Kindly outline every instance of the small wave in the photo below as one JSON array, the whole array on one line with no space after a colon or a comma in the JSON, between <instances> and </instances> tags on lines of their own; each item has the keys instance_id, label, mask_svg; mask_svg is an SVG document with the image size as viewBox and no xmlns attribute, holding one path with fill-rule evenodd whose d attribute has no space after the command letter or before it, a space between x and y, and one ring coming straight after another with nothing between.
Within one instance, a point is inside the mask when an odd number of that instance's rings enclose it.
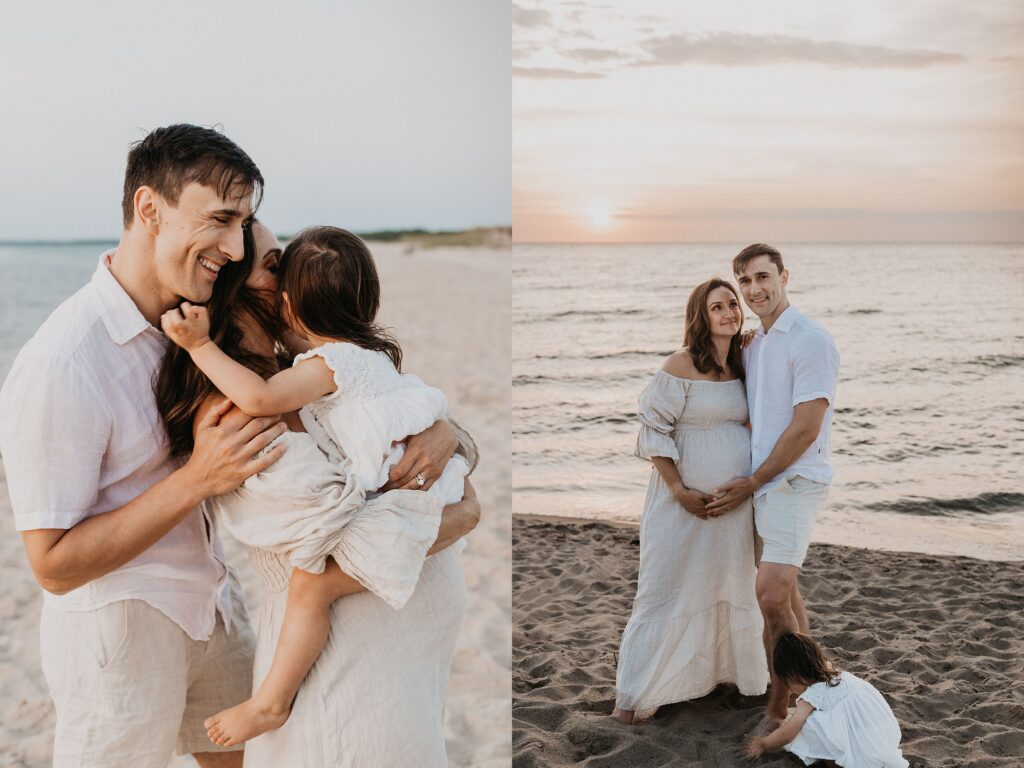
<instances>
[{"instance_id":1,"label":"small wave","mask_svg":"<svg viewBox=\"0 0 1024 768\"><path fill-rule=\"evenodd\" d=\"M890 502L879 502L862 505L864 509L925 516L956 516L964 513L985 514L1019 511L1024 511L1024 493L1008 492L990 492L971 497L945 499L925 497L909 497Z\"/></svg>"},{"instance_id":2,"label":"small wave","mask_svg":"<svg viewBox=\"0 0 1024 768\"><path fill-rule=\"evenodd\" d=\"M965 362L964 365L972 367L980 367L992 369L996 369L1012 367L1024 365L1024 356L1020 355L1010 355L996 354L994 355L983 355Z\"/></svg>"},{"instance_id":3,"label":"small wave","mask_svg":"<svg viewBox=\"0 0 1024 768\"><path fill-rule=\"evenodd\" d=\"M667 357L677 350L623 350L586 356L584 359L593 360L638 357L648 358L653 357Z\"/></svg>"},{"instance_id":4,"label":"small wave","mask_svg":"<svg viewBox=\"0 0 1024 768\"><path fill-rule=\"evenodd\" d=\"M641 309L622 309L620 310L568 310L551 314L545 317L549 319L559 319L571 317L602 318L616 318L622 316L642 315L645 311Z\"/></svg>"},{"instance_id":5,"label":"small wave","mask_svg":"<svg viewBox=\"0 0 1024 768\"><path fill-rule=\"evenodd\" d=\"M872 315L881 313L881 309L871 308L863 308L861 309L855 309L851 310L846 313L848 315Z\"/></svg>"}]
</instances>

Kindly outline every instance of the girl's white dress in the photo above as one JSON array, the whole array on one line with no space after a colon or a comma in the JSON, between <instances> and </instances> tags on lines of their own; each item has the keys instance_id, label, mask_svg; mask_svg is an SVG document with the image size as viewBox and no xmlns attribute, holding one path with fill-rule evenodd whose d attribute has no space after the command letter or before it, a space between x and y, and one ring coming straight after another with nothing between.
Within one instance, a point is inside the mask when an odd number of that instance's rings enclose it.
<instances>
[{"instance_id":1,"label":"girl's white dress","mask_svg":"<svg viewBox=\"0 0 1024 768\"><path fill-rule=\"evenodd\" d=\"M372 493L388 482L388 471L404 454L404 438L422 432L447 414L447 401L439 389L428 386L415 375L398 373L388 355L344 342L333 342L296 356L295 363L314 357L321 357L333 373L337 391L312 402L298 411L303 425L321 448L336 462L350 462L356 480L364 491ZM463 495L463 481L470 469L461 456L455 456L447 464L441 476L428 491L448 504L460 501Z\"/></svg>"},{"instance_id":2,"label":"girl's white dress","mask_svg":"<svg viewBox=\"0 0 1024 768\"><path fill-rule=\"evenodd\" d=\"M897 721L885 699L872 685L848 672L841 672L838 686L833 687L824 682L811 685L798 697L815 707L798 735L785 749L800 758L807 765L811 765L817 760L833 760L843 768L907 768L909 764L902 756L900 748L901 732Z\"/></svg>"},{"instance_id":3,"label":"girl's white dress","mask_svg":"<svg viewBox=\"0 0 1024 768\"><path fill-rule=\"evenodd\" d=\"M640 569L632 614L623 634L617 673L617 706L629 710L642 710L706 695L720 683L734 683L745 696L765 693L769 679L762 637L763 622L756 598L753 512L750 500L718 518L700 519L684 509L652 466L640 532ZM676 462L684 485L704 492L737 477L751 474L750 432L744 425L749 417L743 381L721 382L683 379L659 370L639 398L639 415L641 426L635 454L641 458L668 457Z\"/></svg>"}]
</instances>

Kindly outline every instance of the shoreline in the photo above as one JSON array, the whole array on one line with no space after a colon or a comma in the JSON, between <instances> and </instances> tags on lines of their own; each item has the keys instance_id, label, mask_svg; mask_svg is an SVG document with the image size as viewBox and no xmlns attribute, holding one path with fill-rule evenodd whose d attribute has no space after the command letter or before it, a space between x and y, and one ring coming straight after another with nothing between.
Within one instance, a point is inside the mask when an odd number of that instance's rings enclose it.
<instances>
[{"instance_id":1,"label":"shoreline","mask_svg":"<svg viewBox=\"0 0 1024 768\"><path fill-rule=\"evenodd\" d=\"M944 517L919 517L877 512L844 519L841 513L826 509L817 522L812 543L887 553L939 557L963 557L985 562L1001 562L1009 564L1024 564L1024 518L1021 513L1005 513L976 521ZM514 519L583 525L591 523L639 530L640 520L607 519L566 515L513 512ZM1008 541L1005 535L1011 531L1018 535ZM893 546L877 546L878 542L893 542Z\"/></svg>"}]
</instances>

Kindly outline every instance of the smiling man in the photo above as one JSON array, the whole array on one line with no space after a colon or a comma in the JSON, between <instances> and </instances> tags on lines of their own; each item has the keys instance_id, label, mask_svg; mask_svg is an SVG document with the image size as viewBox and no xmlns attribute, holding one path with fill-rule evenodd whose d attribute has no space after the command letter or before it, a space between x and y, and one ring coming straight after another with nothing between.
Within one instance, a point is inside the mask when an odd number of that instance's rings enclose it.
<instances>
[{"instance_id":1,"label":"smiling man","mask_svg":"<svg viewBox=\"0 0 1024 768\"><path fill-rule=\"evenodd\" d=\"M789 632L809 633L809 623L797 581L810 541L814 522L825 501L833 473L829 460L830 432L839 367L839 354L830 333L790 305L786 292L789 276L778 250L767 244L753 244L742 250L733 260L733 269L745 302L762 322L743 355L751 426L752 474L749 478L737 478L713 491L722 496L706 506L709 511L726 511L753 494L758 548L757 597L765 622L765 646L769 661L777 638ZM773 674L767 713L771 723L781 722L787 715L788 690Z\"/></svg>"},{"instance_id":2,"label":"smiling man","mask_svg":"<svg viewBox=\"0 0 1024 768\"><path fill-rule=\"evenodd\" d=\"M164 766L173 751L194 752L203 767L241 765L239 756L214 754L201 723L206 714L246 697L251 677L252 636L232 580L199 506L205 497L226 492L279 458L281 449L252 458L283 431L275 418L258 419L233 428L218 422L223 409L200 427L191 459L181 467L171 461L153 393L153 378L168 343L157 327L160 314L185 299L202 303L209 298L220 266L243 258L242 230L251 218L264 181L254 162L224 135L202 127L178 125L155 130L129 152L122 203L124 229L117 248L102 255L91 282L58 307L20 352L0 394L0 441L16 523L37 581L46 590L41 625L42 665L57 712L54 766Z\"/></svg>"},{"instance_id":3,"label":"smiling man","mask_svg":"<svg viewBox=\"0 0 1024 768\"><path fill-rule=\"evenodd\" d=\"M279 459L285 449L280 444L261 456L256 455L286 429L277 417L220 421L231 403L215 408L199 425L191 458L182 465L171 459L165 430L157 408L152 382L169 343L159 329L159 316L184 301L206 303L223 265L243 260L243 228L251 222L264 182L259 170L246 153L219 132L187 124L155 129L129 152L122 203L124 228L117 248L102 255L91 281L56 309L19 353L0 394L0 444L14 516L34 575L45 591L41 628L41 663L56 709L54 767L164 768L173 752L193 755L202 768L242 766L241 751L227 752L209 742L203 720L250 697L254 642L238 588L200 504L205 498L225 493ZM424 468L397 465L393 471L437 477L458 443L450 424L438 424L408 441ZM462 503L467 521L475 518L472 501Z\"/></svg>"}]
</instances>

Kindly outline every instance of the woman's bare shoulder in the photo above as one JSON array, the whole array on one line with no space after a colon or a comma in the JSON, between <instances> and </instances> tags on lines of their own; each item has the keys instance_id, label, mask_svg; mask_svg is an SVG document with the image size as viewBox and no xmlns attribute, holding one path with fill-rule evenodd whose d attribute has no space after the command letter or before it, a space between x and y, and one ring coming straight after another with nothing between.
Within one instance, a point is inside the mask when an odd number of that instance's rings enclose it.
<instances>
[{"instance_id":1,"label":"woman's bare shoulder","mask_svg":"<svg viewBox=\"0 0 1024 768\"><path fill-rule=\"evenodd\" d=\"M684 347L666 358L663 363L662 370L669 374L678 378L691 379L695 377L698 373L694 365L692 357L688 349Z\"/></svg>"}]
</instances>

